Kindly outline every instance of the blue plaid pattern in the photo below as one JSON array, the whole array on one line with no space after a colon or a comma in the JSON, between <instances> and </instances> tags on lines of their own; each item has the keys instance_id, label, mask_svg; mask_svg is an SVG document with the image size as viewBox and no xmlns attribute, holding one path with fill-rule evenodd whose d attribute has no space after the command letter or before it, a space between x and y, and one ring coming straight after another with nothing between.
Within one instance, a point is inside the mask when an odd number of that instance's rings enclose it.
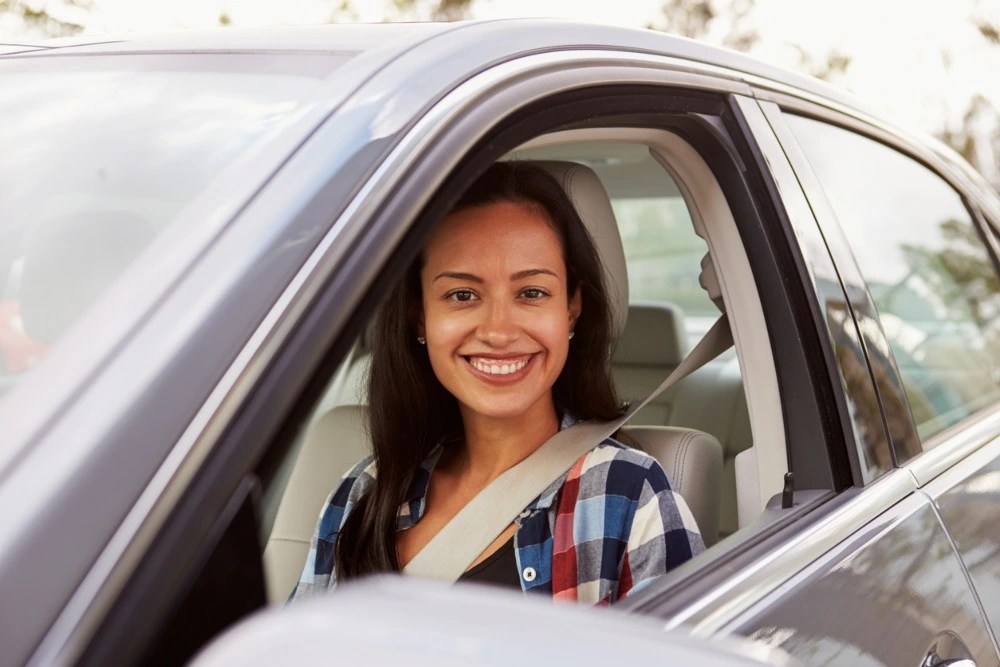
<instances>
[{"instance_id":1,"label":"blue plaid pattern","mask_svg":"<svg viewBox=\"0 0 1000 667\"><path fill-rule=\"evenodd\" d=\"M652 457L609 438L581 457L568 472L548 486L516 519L515 549L522 590L586 604L610 604L628 595L705 549L695 521L683 498L672 490L662 466ZM324 506L304 570L293 597L309 595L335 586L335 547L337 536L352 508L372 486L376 472L373 457L367 457L347 473ZM428 456L414 480L398 515L398 530L405 530L418 522L423 514L430 476L444 448L438 447Z\"/></svg>"}]
</instances>

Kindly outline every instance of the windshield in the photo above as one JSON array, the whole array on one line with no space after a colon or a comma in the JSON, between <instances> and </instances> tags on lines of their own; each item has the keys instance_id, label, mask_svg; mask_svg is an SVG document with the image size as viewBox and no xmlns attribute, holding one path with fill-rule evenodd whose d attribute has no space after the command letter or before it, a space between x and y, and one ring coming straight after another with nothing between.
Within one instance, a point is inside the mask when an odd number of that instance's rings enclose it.
<instances>
[{"instance_id":1,"label":"windshield","mask_svg":"<svg viewBox=\"0 0 1000 667\"><path fill-rule=\"evenodd\" d=\"M0 394L43 360L63 336L187 205L211 186L213 179L245 152L287 127L313 105L325 76L349 58L343 54L157 53L147 54L30 57L0 60L0 231Z\"/></svg>"}]
</instances>

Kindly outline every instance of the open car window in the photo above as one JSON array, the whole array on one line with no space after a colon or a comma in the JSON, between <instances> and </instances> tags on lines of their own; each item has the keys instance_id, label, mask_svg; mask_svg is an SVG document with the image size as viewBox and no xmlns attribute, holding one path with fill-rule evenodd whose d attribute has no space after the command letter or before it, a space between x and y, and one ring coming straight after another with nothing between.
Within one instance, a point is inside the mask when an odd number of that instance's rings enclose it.
<instances>
[{"instance_id":1,"label":"open car window","mask_svg":"<svg viewBox=\"0 0 1000 667\"><path fill-rule=\"evenodd\" d=\"M506 159L580 164L593 170L606 191L624 249L629 291L627 322L612 363L615 381L622 397L630 402L643 399L677 367L721 313L700 282L709 245L696 228L690 197L706 197L708 189L695 183L677 184L678 172L671 173L654 157L655 143L638 133L628 141L596 141L557 135L527 144L508 155ZM707 435L709 454L698 451L684 459L661 459L669 477L688 486L680 490L697 516L708 547L739 530L742 522L751 522L764 507L759 498L762 475L780 480L784 468L758 473L772 457L784 462L783 436L767 431L761 441L774 444L775 449L758 457L740 358L734 347L661 395L630 420L630 428L678 428ZM263 530L270 537L265 555L271 601L285 601L299 577L320 510L340 476L368 453L364 436L365 384L370 361L370 321L343 363L330 378L320 400L265 496ZM737 304L732 315L745 328L752 327L755 295ZM768 399L760 392L758 421L781 425L763 406L777 406L777 396ZM720 256L724 257L723 231L711 220ZM741 266L718 270L732 282L738 282ZM732 218L725 201L716 199L711 205L722 208ZM754 339L746 335L743 349L753 349ZM758 340L767 341L767 331L758 331Z\"/></svg>"}]
</instances>

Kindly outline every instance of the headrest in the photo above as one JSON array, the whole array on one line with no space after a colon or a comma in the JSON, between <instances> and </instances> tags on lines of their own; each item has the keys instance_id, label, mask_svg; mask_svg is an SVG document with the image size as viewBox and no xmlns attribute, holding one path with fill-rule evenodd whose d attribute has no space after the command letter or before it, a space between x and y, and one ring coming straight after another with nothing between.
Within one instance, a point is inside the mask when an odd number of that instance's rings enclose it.
<instances>
[{"instance_id":1,"label":"headrest","mask_svg":"<svg viewBox=\"0 0 1000 667\"><path fill-rule=\"evenodd\" d=\"M683 312L677 305L666 303L632 303L629 308L626 326L615 353L613 363L617 365L660 366L676 366L683 360L687 352L687 345Z\"/></svg>"},{"instance_id":2,"label":"headrest","mask_svg":"<svg viewBox=\"0 0 1000 667\"><path fill-rule=\"evenodd\" d=\"M131 213L120 211L94 211L41 221L33 227L25 249L24 268L19 297L24 328L27 334L37 340L49 343L54 342L83 314L139 254L154 237L154 230L145 220Z\"/></svg>"},{"instance_id":3,"label":"headrest","mask_svg":"<svg viewBox=\"0 0 1000 667\"><path fill-rule=\"evenodd\" d=\"M613 318L613 333L617 339L621 337L628 314L628 285L624 250L610 199L603 185L593 170L586 166L572 162L550 161L531 161L547 171L556 178L569 197L594 241L605 272L605 281Z\"/></svg>"}]
</instances>

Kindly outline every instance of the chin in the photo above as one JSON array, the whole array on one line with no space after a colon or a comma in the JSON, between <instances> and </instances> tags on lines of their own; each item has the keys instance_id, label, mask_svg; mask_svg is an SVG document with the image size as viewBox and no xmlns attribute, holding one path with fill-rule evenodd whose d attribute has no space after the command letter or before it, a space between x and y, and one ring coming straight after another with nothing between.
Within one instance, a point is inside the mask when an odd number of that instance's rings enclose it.
<instances>
[{"instance_id":1,"label":"chin","mask_svg":"<svg viewBox=\"0 0 1000 667\"><path fill-rule=\"evenodd\" d=\"M524 401L522 397L516 397L520 400L510 401L498 400L494 397L465 403L460 401L468 412L479 416L494 419L516 419L530 412L535 406L538 401Z\"/></svg>"}]
</instances>

